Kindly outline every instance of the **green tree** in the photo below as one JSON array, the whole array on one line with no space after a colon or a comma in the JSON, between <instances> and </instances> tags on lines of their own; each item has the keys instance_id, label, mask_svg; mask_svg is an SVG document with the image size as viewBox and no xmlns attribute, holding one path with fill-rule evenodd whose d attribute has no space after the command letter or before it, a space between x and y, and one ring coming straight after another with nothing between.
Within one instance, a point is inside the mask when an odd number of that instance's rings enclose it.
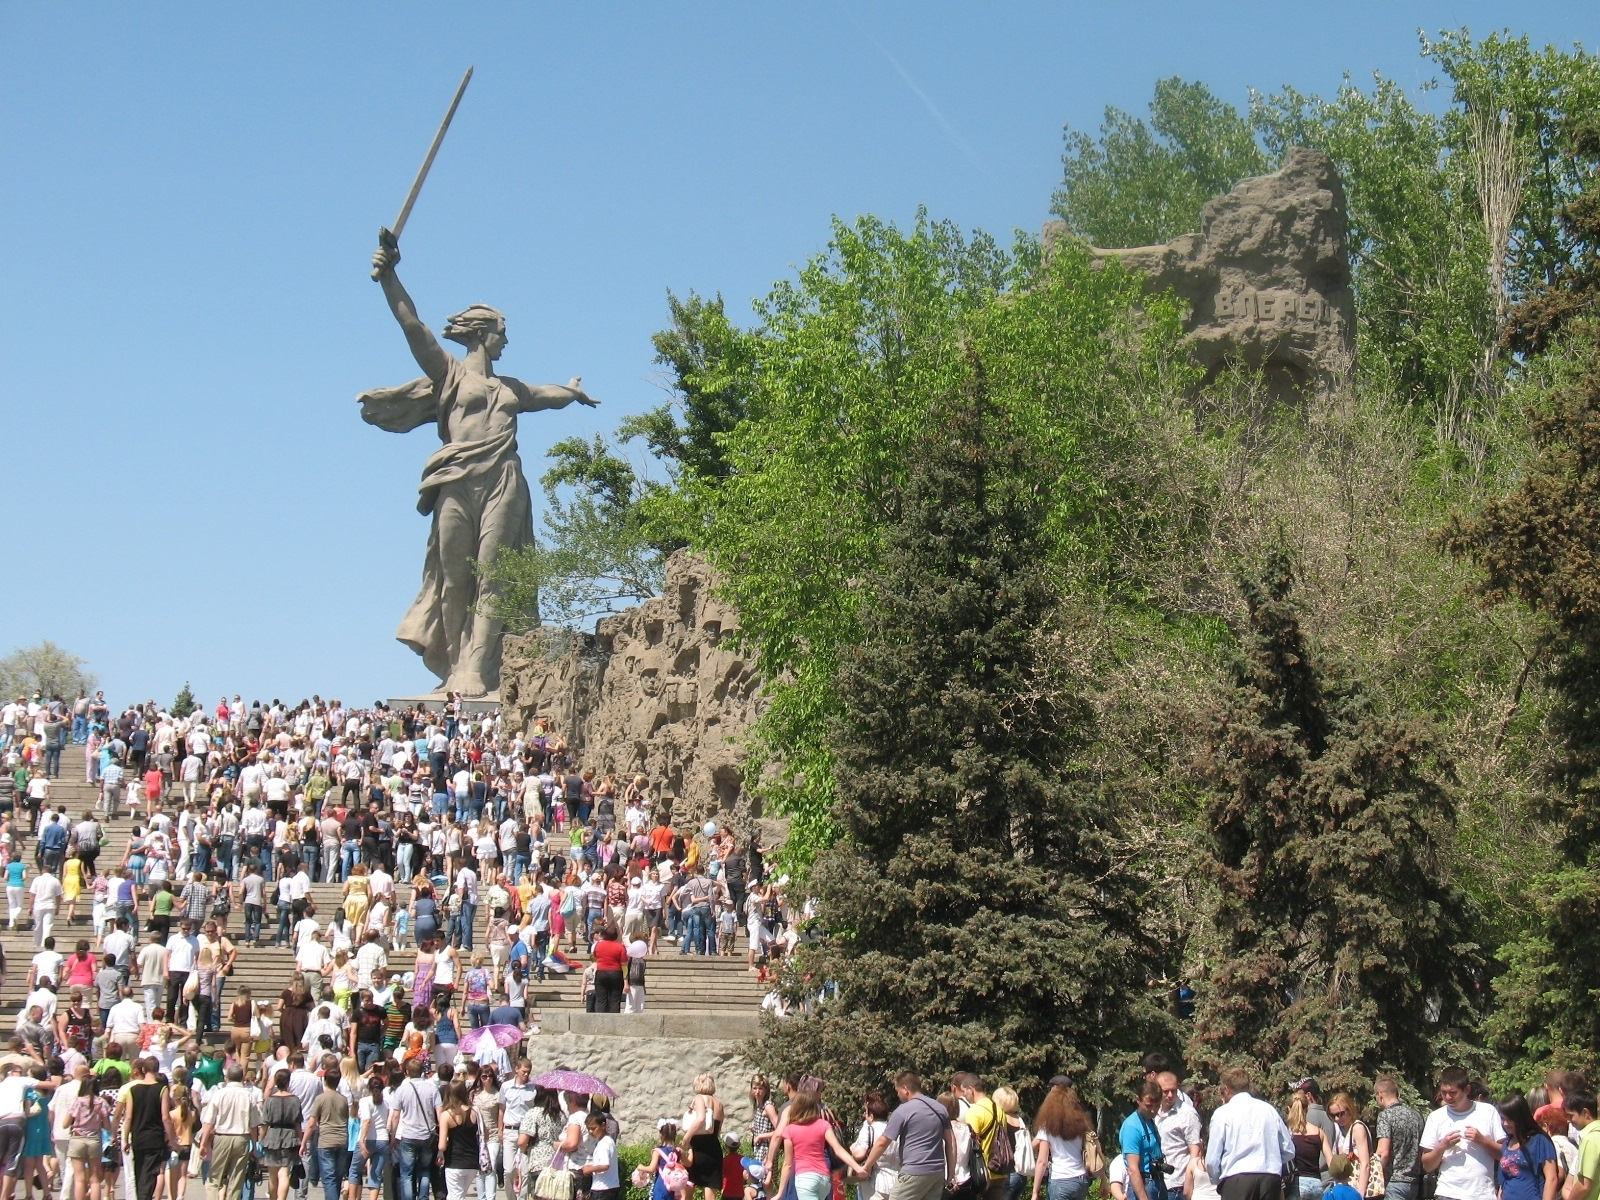
<instances>
[{"instance_id":1,"label":"green tree","mask_svg":"<svg viewBox=\"0 0 1600 1200\"><path fill-rule=\"evenodd\" d=\"M1199 774L1211 793L1204 821L1211 831L1201 857L1214 889L1189 1060L1213 1075L1232 1062L1248 1061L1276 1087L1313 1072L1335 1087L1359 1086L1379 1069L1398 1069L1419 1086L1469 1046L1476 1029L1484 971L1465 896L1447 875L1440 843L1453 813L1449 795L1440 781L1431 737L1410 721L1377 715L1363 689L1317 667L1289 597L1293 581L1286 555L1274 554L1261 577L1243 583L1249 615L1232 693L1212 720Z\"/></svg>"},{"instance_id":2,"label":"green tree","mask_svg":"<svg viewBox=\"0 0 1600 1200\"><path fill-rule=\"evenodd\" d=\"M1546 1060L1588 1071L1600 1066L1600 914L1600 618L1600 582L1594 570L1594 548L1600 540L1600 320L1566 317L1547 361L1537 365L1549 386L1536 388L1529 420L1535 455L1516 486L1469 517L1455 516L1442 534L1445 546L1481 572L1476 591L1489 606L1523 605L1538 616L1540 642L1533 657L1555 699L1544 725L1552 744L1544 812L1558 830L1560 859L1554 874L1527 881L1525 900L1532 910L1532 927L1501 950L1508 971L1496 980L1497 1011L1489 1027L1494 1044L1510 1067L1506 1082L1523 1082ZM1547 294L1533 299L1547 314L1559 311L1560 301ZM1580 271L1563 275L1575 287L1587 286Z\"/></svg>"},{"instance_id":3,"label":"green tree","mask_svg":"<svg viewBox=\"0 0 1600 1200\"><path fill-rule=\"evenodd\" d=\"M636 417L626 418L619 427L619 437L625 441L635 438L644 440L651 452L674 468L711 481L724 477L730 471L720 440L746 416L752 387L750 375L757 343L755 335L737 328L727 317L721 295L708 301L691 292L685 301L668 292L671 327L652 336L657 362L670 370L675 403L656 407Z\"/></svg>"},{"instance_id":4,"label":"green tree","mask_svg":"<svg viewBox=\"0 0 1600 1200\"><path fill-rule=\"evenodd\" d=\"M1065 132L1064 180L1054 199L1053 209L1076 234L1101 247L1131 247L1165 242L1182 233L1198 232L1203 205L1244 178L1273 169L1257 143L1249 122L1232 106L1215 96L1204 84L1172 77L1156 82L1148 123L1114 107L1107 107L1098 140L1068 127Z\"/></svg>"},{"instance_id":5,"label":"green tree","mask_svg":"<svg viewBox=\"0 0 1600 1200\"><path fill-rule=\"evenodd\" d=\"M490 611L513 633L525 633L546 622L572 628L658 594L664 578L664 549L651 541L639 502L650 486L639 480L632 465L612 452L598 434L592 441L571 437L555 444L547 454L555 463L541 478L546 501L543 540L518 550L502 550L493 563L477 565Z\"/></svg>"},{"instance_id":6,"label":"green tree","mask_svg":"<svg viewBox=\"0 0 1600 1200\"><path fill-rule=\"evenodd\" d=\"M1135 532L1122 518L1125 495L1090 464L1104 462L1131 439L1132 414L1151 394L1193 374L1177 362L1180 332L1176 307L1162 300L1141 304L1139 281L1120 269L1094 270L1083 253L1069 247L1042 263L1031 244L1010 258L982 234L964 238L954 226L920 217L908 232L872 218L835 226L831 246L763 301L747 382L751 398L746 417L720 439L730 470L722 480L679 479L692 542L717 568L766 683L769 705L756 728L748 779L794 825L784 852L800 867L833 835L833 769L826 725L837 704L831 688L839 653L856 642L861 578L879 562L885 529L898 518L899 489L934 407L966 378L962 347L969 344L986 357L994 400L1054 464L1050 513L1052 546L1098 578L1114 570L1110 548Z\"/></svg>"},{"instance_id":7,"label":"green tree","mask_svg":"<svg viewBox=\"0 0 1600 1200\"><path fill-rule=\"evenodd\" d=\"M172 703L171 710L172 715L179 718L185 717L197 710L199 705L191 690L190 683L187 681Z\"/></svg>"},{"instance_id":8,"label":"green tree","mask_svg":"<svg viewBox=\"0 0 1600 1200\"><path fill-rule=\"evenodd\" d=\"M1044 679L1036 648L1058 598L1048 579L1050 471L1012 420L989 410L981 361L969 351L967 395L937 406L911 446L909 477L883 496L897 515L885 530L885 553L864 579L859 641L840 652L837 717L831 722L841 839L818 860L812 878L820 938L803 949L793 990L801 995L826 979L838 992L811 1015L769 1022L753 1055L778 1070L819 1070L842 1095L858 1094L910 1066L935 1079L968 1068L1024 1087L1063 1070L1096 1083L1105 1068L1118 1075L1163 1023L1146 994L1139 890L1111 850L1116 835L1094 790L1075 777L1073 755L1090 732L1088 708Z\"/></svg>"},{"instance_id":9,"label":"green tree","mask_svg":"<svg viewBox=\"0 0 1600 1200\"><path fill-rule=\"evenodd\" d=\"M48 699L56 694L70 700L79 690L87 692L96 686L95 676L85 670L85 661L48 639L26 647L19 647L0 659L0 690L8 698L39 693Z\"/></svg>"}]
</instances>

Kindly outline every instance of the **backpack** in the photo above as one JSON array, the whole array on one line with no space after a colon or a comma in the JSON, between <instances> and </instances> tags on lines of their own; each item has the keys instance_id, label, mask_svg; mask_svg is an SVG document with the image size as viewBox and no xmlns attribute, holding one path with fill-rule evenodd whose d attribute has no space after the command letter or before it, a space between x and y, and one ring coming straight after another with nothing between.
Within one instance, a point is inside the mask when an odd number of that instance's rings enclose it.
<instances>
[{"instance_id":1,"label":"backpack","mask_svg":"<svg viewBox=\"0 0 1600 1200\"><path fill-rule=\"evenodd\" d=\"M1014 1131L1004 1113L1000 1111L996 1105L996 1118L986 1162L990 1178L1001 1178L1012 1174L1015 1163L1015 1154Z\"/></svg>"}]
</instances>

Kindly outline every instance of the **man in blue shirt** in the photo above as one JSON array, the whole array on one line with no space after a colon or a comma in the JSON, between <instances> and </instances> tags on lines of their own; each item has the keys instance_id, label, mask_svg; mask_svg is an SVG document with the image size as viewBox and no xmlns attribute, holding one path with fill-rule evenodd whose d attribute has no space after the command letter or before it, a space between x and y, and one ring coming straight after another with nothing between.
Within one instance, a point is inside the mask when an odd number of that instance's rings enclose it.
<instances>
[{"instance_id":1,"label":"man in blue shirt","mask_svg":"<svg viewBox=\"0 0 1600 1200\"><path fill-rule=\"evenodd\" d=\"M1128 1172L1128 1189L1130 1200L1166 1200L1167 1193L1159 1132L1155 1120L1161 1101L1161 1087L1155 1080L1146 1080L1141 1086L1137 1107L1122 1124L1119 1137L1120 1152L1125 1156Z\"/></svg>"}]
</instances>

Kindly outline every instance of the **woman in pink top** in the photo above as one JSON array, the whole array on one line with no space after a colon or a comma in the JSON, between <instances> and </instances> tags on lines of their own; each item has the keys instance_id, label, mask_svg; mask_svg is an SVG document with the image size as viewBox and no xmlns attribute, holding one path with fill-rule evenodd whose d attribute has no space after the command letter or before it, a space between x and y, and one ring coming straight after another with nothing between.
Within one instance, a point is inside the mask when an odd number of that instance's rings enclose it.
<instances>
[{"instance_id":1,"label":"woman in pink top","mask_svg":"<svg viewBox=\"0 0 1600 1200\"><path fill-rule=\"evenodd\" d=\"M778 1195L783 1195L792 1176L798 1200L831 1200L832 1180L827 1150L831 1148L837 1162L848 1165L859 1174L861 1166L834 1134L831 1124L822 1116L820 1099L815 1092L802 1091L795 1094L784 1115L782 1138L785 1148L785 1160Z\"/></svg>"}]
</instances>

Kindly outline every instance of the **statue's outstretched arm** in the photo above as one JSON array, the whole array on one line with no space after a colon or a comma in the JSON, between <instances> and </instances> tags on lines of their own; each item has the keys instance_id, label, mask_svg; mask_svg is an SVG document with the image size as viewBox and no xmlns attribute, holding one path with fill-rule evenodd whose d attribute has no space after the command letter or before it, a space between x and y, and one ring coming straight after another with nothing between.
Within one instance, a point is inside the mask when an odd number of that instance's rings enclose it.
<instances>
[{"instance_id":1,"label":"statue's outstretched arm","mask_svg":"<svg viewBox=\"0 0 1600 1200\"><path fill-rule=\"evenodd\" d=\"M382 244L371 261L392 312L403 331L416 361L425 374L437 384L445 376L451 356L442 347L432 332L418 317L414 303L398 279L395 269L400 257L398 247Z\"/></svg>"},{"instance_id":2,"label":"statue's outstretched arm","mask_svg":"<svg viewBox=\"0 0 1600 1200\"><path fill-rule=\"evenodd\" d=\"M567 385L528 385L518 380L501 378L513 387L519 399L519 412L530 412L563 408L574 401L594 408L599 402L588 395L581 389L581 377L573 377Z\"/></svg>"}]
</instances>

